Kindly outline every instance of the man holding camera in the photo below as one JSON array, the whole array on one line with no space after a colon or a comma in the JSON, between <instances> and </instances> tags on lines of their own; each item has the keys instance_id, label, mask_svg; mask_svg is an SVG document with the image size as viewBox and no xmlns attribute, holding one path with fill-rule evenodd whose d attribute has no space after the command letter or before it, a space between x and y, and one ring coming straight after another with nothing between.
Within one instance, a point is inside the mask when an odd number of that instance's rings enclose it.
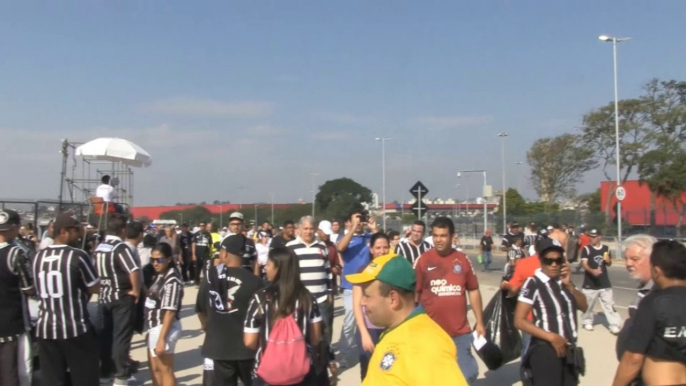
<instances>
[{"instance_id":1,"label":"man holding camera","mask_svg":"<svg viewBox=\"0 0 686 386\"><path fill-rule=\"evenodd\" d=\"M350 226L347 233L340 239L337 245L338 252L340 253L343 261L343 271L341 277L341 287L343 295L345 314L341 333L340 346L340 368L348 367L348 359L353 357L357 354L352 350L355 343L356 324L353 309L353 297L352 284L344 276L354 274L361 268L370 262L370 254L369 243L372 234L365 232L365 226L369 226L373 234L377 231L376 221L372 218L368 218L367 212L360 210L354 210L349 217L350 222Z\"/></svg>"}]
</instances>

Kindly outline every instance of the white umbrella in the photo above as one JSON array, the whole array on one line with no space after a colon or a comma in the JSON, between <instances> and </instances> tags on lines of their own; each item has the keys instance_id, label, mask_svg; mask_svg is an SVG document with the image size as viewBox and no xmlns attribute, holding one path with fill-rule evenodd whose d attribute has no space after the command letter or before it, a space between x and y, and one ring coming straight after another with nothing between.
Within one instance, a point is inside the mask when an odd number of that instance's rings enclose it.
<instances>
[{"instance_id":1,"label":"white umbrella","mask_svg":"<svg viewBox=\"0 0 686 386\"><path fill-rule=\"evenodd\" d=\"M149 153L137 145L127 140L118 138L98 138L79 146L76 150L76 155L82 156L89 159L116 162L120 162L127 165L135 167L146 167L152 165L152 158Z\"/></svg>"}]
</instances>

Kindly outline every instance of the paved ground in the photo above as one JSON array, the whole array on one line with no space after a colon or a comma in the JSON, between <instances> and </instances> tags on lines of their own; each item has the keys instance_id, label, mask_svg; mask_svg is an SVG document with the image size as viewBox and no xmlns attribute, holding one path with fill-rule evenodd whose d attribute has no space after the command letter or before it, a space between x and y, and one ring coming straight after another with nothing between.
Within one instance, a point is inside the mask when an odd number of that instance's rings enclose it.
<instances>
[{"instance_id":1,"label":"paved ground","mask_svg":"<svg viewBox=\"0 0 686 386\"><path fill-rule=\"evenodd\" d=\"M177 345L175 365L179 385L202 385L202 360L199 347L203 344L204 334L199 331L199 323L193 311L197 290L192 287L186 289L182 312L183 336ZM580 330L580 345L584 347L587 361L587 375L582 380L581 384L590 386L610 384L617 366L614 352L615 338L601 324L592 332ZM495 386L512 385L519 385L519 361L510 363L496 371L488 371L483 363L478 364L481 370L477 385L482 386L491 385ZM132 356L142 362L141 369L136 378L146 385L151 385L144 343L141 336L135 336ZM478 273L485 305L496 292L500 277L497 271ZM359 365L353 368L344 370L340 376L339 385L351 386L360 384ZM340 299L336 301L334 342L337 342L340 334L343 310ZM632 286L631 280L624 280L621 276L627 276L621 267L611 268L611 277L622 284ZM619 307L628 305L632 294L628 292L624 294L616 290ZM604 317L599 315L595 318L598 323L604 322ZM580 284L583 276L575 276L575 283ZM626 318L625 309L619 308L621 315Z\"/></svg>"}]
</instances>

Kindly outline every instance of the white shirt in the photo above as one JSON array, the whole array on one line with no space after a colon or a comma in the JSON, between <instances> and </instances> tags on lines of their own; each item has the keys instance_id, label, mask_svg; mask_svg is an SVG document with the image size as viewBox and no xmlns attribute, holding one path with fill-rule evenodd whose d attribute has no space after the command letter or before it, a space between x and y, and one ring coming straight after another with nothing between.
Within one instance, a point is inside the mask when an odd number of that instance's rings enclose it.
<instances>
[{"instance_id":1,"label":"white shirt","mask_svg":"<svg viewBox=\"0 0 686 386\"><path fill-rule=\"evenodd\" d=\"M110 185L106 184L102 184L97 187L96 192L96 197L102 198L104 202L112 202L115 196L114 192L114 188Z\"/></svg>"},{"instance_id":2,"label":"white shirt","mask_svg":"<svg viewBox=\"0 0 686 386\"><path fill-rule=\"evenodd\" d=\"M38 247L38 251L41 251L45 249L51 245L53 245L54 241L52 237L47 236L43 238Z\"/></svg>"},{"instance_id":3,"label":"white shirt","mask_svg":"<svg viewBox=\"0 0 686 386\"><path fill-rule=\"evenodd\" d=\"M333 233L330 237L330 241L335 244L336 244L338 240L340 235L337 233Z\"/></svg>"},{"instance_id":4,"label":"white shirt","mask_svg":"<svg viewBox=\"0 0 686 386\"><path fill-rule=\"evenodd\" d=\"M430 244L432 248L433 247L434 247L433 237L431 236L427 236L429 237L426 237L424 241Z\"/></svg>"},{"instance_id":5,"label":"white shirt","mask_svg":"<svg viewBox=\"0 0 686 386\"><path fill-rule=\"evenodd\" d=\"M255 246L258 255L257 258L258 263L262 266L267 264L269 250L270 248L266 245L260 244L262 243L257 243Z\"/></svg>"}]
</instances>

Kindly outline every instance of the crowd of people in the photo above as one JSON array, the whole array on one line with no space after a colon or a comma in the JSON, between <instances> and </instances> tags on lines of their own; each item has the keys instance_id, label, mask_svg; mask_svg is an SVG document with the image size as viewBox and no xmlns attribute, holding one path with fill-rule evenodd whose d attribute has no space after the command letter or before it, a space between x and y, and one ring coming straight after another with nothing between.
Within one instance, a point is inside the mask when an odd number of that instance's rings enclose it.
<instances>
[{"instance_id":1,"label":"crowd of people","mask_svg":"<svg viewBox=\"0 0 686 386\"><path fill-rule=\"evenodd\" d=\"M317 221L309 216L284 223L278 232L267 222L248 230L241 212L231 213L227 227L215 232L210 222L161 229L114 214L109 215L103 235L87 228L69 214L59 214L41 240L20 234L21 220L14 210L0 211L0 325L0 385L31 385L31 341L37 346L42 385L125 385L133 383L140 364L130 357L132 335L145 332L148 363L154 385L175 385L174 353L177 342L184 334L180 319L184 293L196 286L195 311L203 332L203 385L337 385L338 373L359 363L362 385L475 385L479 371L473 348L474 338L487 336L482 297L472 261L460 250L453 222L447 217L434 218L426 239L427 225L419 220L406 231L381 230L365 211L354 211L343 221ZM501 289L518 303L512 319L522 338L521 380L530 385L577 385L586 368L583 350L578 344L578 312L582 312L581 327L593 330L593 304L600 298L611 332L617 336L618 365L614 385L647 384L653 385L686 384L686 249L676 241L658 241L647 235L630 236L622 246L628 272L641 284L637 299L624 326L614 307L607 268L613 259L598 230L584 230L575 245L569 230L555 225L541 229L530 223L525 234L516 223L510 223L499 247L507 256ZM482 265L488 271L493 260L493 236L487 230L480 243ZM334 300L340 296L343 304L343 323L338 344L334 346ZM571 256L578 256L585 278L580 289L571 281ZM32 324L29 311L31 301L37 302L39 310ZM467 320L471 309L474 325Z\"/></svg>"}]
</instances>

